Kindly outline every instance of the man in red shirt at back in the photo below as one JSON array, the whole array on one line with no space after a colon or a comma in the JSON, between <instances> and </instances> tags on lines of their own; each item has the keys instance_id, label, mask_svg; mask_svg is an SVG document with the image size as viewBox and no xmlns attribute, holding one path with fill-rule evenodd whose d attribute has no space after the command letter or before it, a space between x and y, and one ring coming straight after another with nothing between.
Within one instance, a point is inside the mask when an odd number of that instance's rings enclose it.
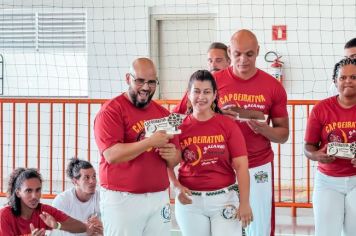
<instances>
[{"instance_id":1,"label":"man in red shirt at back","mask_svg":"<svg viewBox=\"0 0 356 236\"><path fill-rule=\"evenodd\" d=\"M214 73L221 70L226 68L230 65L231 61L228 55L227 50L227 46L224 44L220 42L213 42L209 47L207 54L207 64L208 70L212 73ZM182 114L186 114L189 107L191 107L190 103L188 99L187 92L186 92L183 97L182 99L173 110L173 112Z\"/></svg>"},{"instance_id":2,"label":"man in red shirt at back","mask_svg":"<svg viewBox=\"0 0 356 236\"><path fill-rule=\"evenodd\" d=\"M238 113L229 109L232 107L237 107L250 110L261 111L268 117L266 122L262 122L255 120L242 121L236 120L239 125L246 140L248 154L250 178L250 202L254 217L253 221L247 228L247 236L265 236L274 235L274 221L272 163L274 155L271 146L271 142L279 143L283 143L287 141L289 133L289 125L287 109L287 98L285 90L279 82L273 77L260 69L256 68L256 58L259 52L259 45L256 37L251 31L243 29L232 35L228 52L232 62L231 66L214 74L218 86L219 102L225 114L230 115L235 119Z\"/></svg>"}]
</instances>

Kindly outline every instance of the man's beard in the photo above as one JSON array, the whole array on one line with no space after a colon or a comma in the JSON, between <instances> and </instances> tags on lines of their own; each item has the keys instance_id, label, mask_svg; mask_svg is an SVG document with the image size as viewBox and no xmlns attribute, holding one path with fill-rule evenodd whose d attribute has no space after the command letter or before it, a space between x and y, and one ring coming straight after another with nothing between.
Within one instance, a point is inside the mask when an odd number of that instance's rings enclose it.
<instances>
[{"instance_id":1,"label":"man's beard","mask_svg":"<svg viewBox=\"0 0 356 236\"><path fill-rule=\"evenodd\" d=\"M151 100L154 94L153 93L148 95L148 97L146 101L142 102L138 101L137 97L139 96L138 92L135 93L130 87L129 91L129 95L133 104L138 108L143 108L150 103Z\"/></svg>"}]
</instances>

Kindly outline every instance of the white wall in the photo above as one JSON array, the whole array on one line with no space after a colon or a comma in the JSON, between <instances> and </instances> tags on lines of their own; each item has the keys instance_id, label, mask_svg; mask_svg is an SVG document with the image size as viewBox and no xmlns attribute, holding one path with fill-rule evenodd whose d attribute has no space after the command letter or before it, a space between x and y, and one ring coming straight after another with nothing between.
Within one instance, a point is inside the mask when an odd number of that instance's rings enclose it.
<instances>
[{"instance_id":1,"label":"white wall","mask_svg":"<svg viewBox=\"0 0 356 236\"><path fill-rule=\"evenodd\" d=\"M354 0L333 1L329 0L259 0L255 1L239 0L204 0L183 1L173 0L160 1L148 0L116 0L76 1L67 0L59 1L47 0L49 1L37 0L27 1L3 0L2 8L31 8L35 7L58 8L86 8L88 15L88 47L89 97L96 98L109 98L127 89L123 79L132 60L139 56L149 56L149 11L158 7L164 13L211 13L216 14L217 25L216 40L228 43L230 37L233 32L241 28L249 28L255 32L259 40L261 48L257 66L265 70L269 65L263 61L263 56L267 51L274 50L281 54L285 63L286 80L285 85L290 99L319 99L325 97L331 80L332 68L335 63L343 54L343 46L346 41L355 36L356 21L355 16L356 9ZM271 28L273 24L287 24L288 36L287 41L271 41Z\"/></svg>"},{"instance_id":2,"label":"white wall","mask_svg":"<svg viewBox=\"0 0 356 236\"><path fill-rule=\"evenodd\" d=\"M8 50L2 54L4 58L4 96L17 96L24 97L29 96L34 97L38 96L57 97L67 97L71 96L78 97L84 97L88 96L88 76L87 53L55 52L36 52L32 50L29 50L25 52L11 51Z\"/></svg>"},{"instance_id":3,"label":"white wall","mask_svg":"<svg viewBox=\"0 0 356 236\"><path fill-rule=\"evenodd\" d=\"M345 42L356 36L355 1L351 0L336 1L330 0L259 0L252 1L242 0L167 0L163 1L155 0L96 0L90 1L80 0L76 1L68 0L31 0L27 1L7 0L2 0L0 7L5 8L65 8L86 9L88 17L88 54L89 98L110 98L126 90L124 77L133 59L139 56L150 56L150 13L171 14L214 14L216 18L216 40L228 43L232 32L242 28L247 28L256 33L261 47L257 65L266 71L269 65L264 61L263 56L267 51L274 50L281 54L285 63L286 80L284 84L288 94L288 99L320 99L326 97L331 80L333 66L343 55L343 47ZM297 152L298 166L305 166L305 159L302 153L302 144L306 115L305 111L300 113L299 121L296 125L297 134ZM278 25L287 25L287 41L272 41L271 30L273 24ZM291 147L290 141L283 148L290 153ZM287 172L283 178L288 182L291 174ZM287 154L283 158L289 160L291 155ZM291 166L290 161L285 164Z\"/></svg>"}]
</instances>

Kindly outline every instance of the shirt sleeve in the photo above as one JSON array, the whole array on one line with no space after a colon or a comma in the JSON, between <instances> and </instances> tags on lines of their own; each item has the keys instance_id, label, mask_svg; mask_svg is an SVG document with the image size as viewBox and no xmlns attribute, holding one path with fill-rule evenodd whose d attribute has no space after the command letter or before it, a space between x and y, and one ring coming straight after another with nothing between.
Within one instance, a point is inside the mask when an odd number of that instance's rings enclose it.
<instances>
[{"instance_id":1,"label":"shirt sleeve","mask_svg":"<svg viewBox=\"0 0 356 236\"><path fill-rule=\"evenodd\" d=\"M46 212L55 218L58 222L63 222L67 220L70 217L61 211L49 205L42 205L42 209L41 210Z\"/></svg>"},{"instance_id":2,"label":"shirt sleeve","mask_svg":"<svg viewBox=\"0 0 356 236\"><path fill-rule=\"evenodd\" d=\"M318 105L316 105L312 110L308 119L305 135L305 142L314 144L318 144L321 141L322 125L318 118Z\"/></svg>"},{"instance_id":3,"label":"shirt sleeve","mask_svg":"<svg viewBox=\"0 0 356 236\"><path fill-rule=\"evenodd\" d=\"M172 111L172 112L181 114L185 114L187 110L188 106L187 107L188 101L188 97L187 92L186 92L182 99L175 107Z\"/></svg>"},{"instance_id":4,"label":"shirt sleeve","mask_svg":"<svg viewBox=\"0 0 356 236\"><path fill-rule=\"evenodd\" d=\"M178 150L180 150L179 139L179 135L174 135L173 139L170 140L170 142L174 144Z\"/></svg>"},{"instance_id":5,"label":"shirt sleeve","mask_svg":"<svg viewBox=\"0 0 356 236\"><path fill-rule=\"evenodd\" d=\"M123 143L124 139L124 132L123 123L121 115L117 114L113 114L113 112L106 111L102 111L96 116L94 124L94 129L95 139L98 147L101 154L108 148L112 146L117 143Z\"/></svg>"},{"instance_id":6,"label":"shirt sleeve","mask_svg":"<svg viewBox=\"0 0 356 236\"><path fill-rule=\"evenodd\" d=\"M227 141L228 149L230 153L231 158L234 158L242 156L246 156L248 155L246 145L245 139L239 127L234 121L230 120L230 118L226 118L228 119L227 121L229 122L225 122L226 126L226 128L230 133Z\"/></svg>"},{"instance_id":7,"label":"shirt sleeve","mask_svg":"<svg viewBox=\"0 0 356 236\"><path fill-rule=\"evenodd\" d=\"M16 233L13 228L13 218L14 216L7 214L8 212L3 209L2 208L0 215L0 235L5 236L11 236L16 234Z\"/></svg>"},{"instance_id":8,"label":"shirt sleeve","mask_svg":"<svg viewBox=\"0 0 356 236\"><path fill-rule=\"evenodd\" d=\"M57 195L55 199L53 200L52 205L53 207L66 213L67 212L69 212L68 206L69 200L66 201L65 197L61 195Z\"/></svg>"},{"instance_id":9,"label":"shirt sleeve","mask_svg":"<svg viewBox=\"0 0 356 236\"><path fill-rule=\"evenodd\" d=\"M271 111L270 112L271 118L277 118L288 117L287 104L287 95L285 90L281 85L277 85L274 96L273 95Z\"/></svg>"}]
</instances>

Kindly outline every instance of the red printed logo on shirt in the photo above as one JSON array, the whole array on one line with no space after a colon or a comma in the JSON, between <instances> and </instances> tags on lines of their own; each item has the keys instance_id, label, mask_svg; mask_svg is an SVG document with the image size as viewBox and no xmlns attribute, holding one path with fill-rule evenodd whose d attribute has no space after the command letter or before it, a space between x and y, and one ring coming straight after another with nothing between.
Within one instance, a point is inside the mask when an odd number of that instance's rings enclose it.
<instances>
[{"instance_id":1,"label":"red printed logo on shirt","mask_svg":"<svg viewBox=\"0 0 356 236\"><path fill-rule=\"evenodd\" d=\"M231 104L232 102L233 101L238 104L240 102L245 103L264 104L266 101L266 99L263 94L251 94L233 93L229 93L222 96L221 96L219 100L220 104Z\"/></svg>"},{"instance_id":2,"label":"red printed logo on shirt","mask_svg":"<svg viewBox=\"0 0 356 236\"><path fill-rule=\"evenodd\" d=\"M183 150L183 152L182 156L184 161L191 164L193 166L197 165L200 161L202 157L202 153L200 148L197 145L193 144L195 145L191 145Z\"/></svg>"},{"instance_id":3,"label":"red printed logo on shirt","mask_svg":"<svg viewBox=\"0 0 356 236\"><path fill-rule=\"evenodd\" d=\"M136 132L137 133L141 133L142 130L144 130L144 122L142 119L140 122L139 120L136 124L132 126L132 130Z\"/></svg>"},{"instance_id":4,"label":"red printed logo on shirt","mask_svg":"<svg viewBox=\"0 0 356 236\"><path fill-rule=\"evenodd\" d=\"M348 132L348 136L349 142L356 142L356 130L353 130Z\"/></svg>"},{"instance_id":5,"label":"red printed logo on shirt","mask_svg":"<svg viewBox=\"0 0 356 236\"><path fill-rule=\"evenodd\" d=\"M333 122L329 124L325 125L325 130L327 134L328 132L328 136L327 138L328 142L329 142L350 143L356 141L356 122L354 121L347 121L343 122ZM345 130L349 129L349 131Z\"/></svg>"},{"instance_id":6,"label":"red printed logo on shirt","mask_svg":"<svg viewBox=\"0 0 356 236\"><path fill-rule=\"evenodd\" d=\"M328 138L327 138L329 142L345 143L347 142L347 138L345 132L341 130L337 129L339 130L334 130L328 134Z\"/></svg>"}]
</instances>

